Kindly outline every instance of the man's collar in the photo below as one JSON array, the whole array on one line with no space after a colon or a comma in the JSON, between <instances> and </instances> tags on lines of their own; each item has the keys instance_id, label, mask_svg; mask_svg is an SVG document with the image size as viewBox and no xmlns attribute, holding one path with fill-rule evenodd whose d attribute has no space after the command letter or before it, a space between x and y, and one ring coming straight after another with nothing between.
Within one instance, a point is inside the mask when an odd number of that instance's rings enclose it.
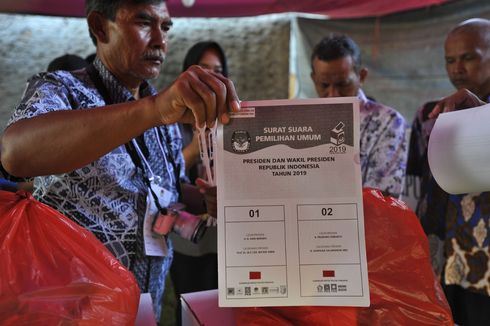
<instances>
[{"instance_id":1,"label":"man's collar","mask_svg":"<svg viewBox=\"0 0 490 326\"><path fill-rule=\"evenodd\" d=\"M358 97L361 102L367 102L368 100L365 94L361 88L359 88L357 97Z\"/></svg>"},{"instance_id":2,"label":"man's collar","mask_svg":"<svg viewBox=\"0 0 490 326\"><path fill-rule=\"evenodd\" d=\"M93 63L94 67L98 72L101 78L103 83L106 88L113 103L121 103L129 101L134 99L134 97L128 89L112 74L98 57L96 57ZM145 97L154 94L155 92L153 88L147 81L143 81L143 82L140 86L140 97Z\"/></svg>"}]
</instances>

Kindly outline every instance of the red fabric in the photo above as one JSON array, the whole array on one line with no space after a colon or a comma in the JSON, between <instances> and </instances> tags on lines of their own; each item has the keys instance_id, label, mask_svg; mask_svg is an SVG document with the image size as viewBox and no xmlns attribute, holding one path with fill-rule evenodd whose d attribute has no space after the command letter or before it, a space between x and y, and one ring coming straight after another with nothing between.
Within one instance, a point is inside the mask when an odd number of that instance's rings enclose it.
<instances>
[{"instance_id":1,"label":"red fabric","mask_svg":"<svg viewBox=\"0 0 490 326\"><path fill-rule=\"evenodd\" d=\"M12 193L0 190L0 326L27 325L134 325L139 301L139 289L135 279L92 233L79 226L55 210L37 201L28 193Z\"/></svg>"},{"instance_id":2,"label":"red fabric","mask_svg":"<svg viewBox=\"0 0 490 326\"><path fill-rule=\"evenodd\" d=\"M182 4L182 0L166 0L172 17L238 17L287 12L299 12L325 15L334 18L347 18L374 17L446 3L450 0L406 0L402 1L384 0L294 0L195 0L194 6L186 7ZM0 5L0 12L31 13L48 15L84 17L84 0L1 0Z\"/></svg>"},{"instance_id":3,"label":"red fabric","mask_svg":"<svg viewBox=\"0 0 490 326\"><path fill-rule=\"evenodd\" d=\"M450 309L441 288L431 268L428 244L426 237L415 214L402 202L390 197L384 197L378 190L364 189L363 195L368 273L371 305L367 308L341 307L282 307L236 308L235 313L238 326L249 325L271 326L302 325L322 325L326 326L383 325L407 326L432 325L436 326L453 325Z\"/></svg>"},{"instance_id":4,"label":"red fabric","mask_svg":"<svg viewBox=\"0 0 490 326\"><path fill-rule=\"evenodd\" d=\"M446 2L449 0L406 0L402 1L382 0L301 0L204 0L196 0L193 6L188 8L183 5L181 0L168 0L168 5L171 15L177 17L230 17L251 16L276 13L289 12L297 12L326 15L332 18L356 18L363 17L380 16L403 11L421 8L433 5L438 5Z\"/></svg>"}]
</instances>

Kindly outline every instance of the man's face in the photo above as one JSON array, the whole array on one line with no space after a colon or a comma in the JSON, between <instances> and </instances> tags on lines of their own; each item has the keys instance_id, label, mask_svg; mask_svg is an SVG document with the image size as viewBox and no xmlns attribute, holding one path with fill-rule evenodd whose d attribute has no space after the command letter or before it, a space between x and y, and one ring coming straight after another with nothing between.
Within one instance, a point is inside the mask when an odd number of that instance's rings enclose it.
<instances>
[{"instance_id":1,"label":"man's face","mask_svg":"<svg viewBox=\"0 0 490 326\"><path fill-rule=\"evenodd\" d=\"M104 50L105 58L104 62L112 73L128 86L132 87L139 85L142 80L154 78L158 76L167 51L167 46L168 30L172 24L165 2L158 4L144 4L134 5L125 3L117 10L115 21L108 21L107 36L107 44L104 44Z\"/></svg>"},{"instance_id":2,"label":"man's face","mask_svg":"<svg viewBox=\"0 0 490 326\"><path fill-rule=\"evenodd\" d=\"M445 53L446 69L449 79L456 89L466 88L482 98L490 93L490 45L486 45L476 33L472 33L461 31L457 31L448 35L445 44Z\"/></svg>"},{"instance_id":3,"label":"man's face","mask_svg":"<svg viewBox=\"0 0 490 326\"><path fill-rule=\"evenodd\" d=\"M364 74L360 77L354 70L352 58L351 56L347 56L341 58L329 61L323 61L315 57L312 63L313 70L311 76L315 86L315 88L319 97L338 97L357 96L360 85L364 78Z\"/></svg>"}]
</instances>

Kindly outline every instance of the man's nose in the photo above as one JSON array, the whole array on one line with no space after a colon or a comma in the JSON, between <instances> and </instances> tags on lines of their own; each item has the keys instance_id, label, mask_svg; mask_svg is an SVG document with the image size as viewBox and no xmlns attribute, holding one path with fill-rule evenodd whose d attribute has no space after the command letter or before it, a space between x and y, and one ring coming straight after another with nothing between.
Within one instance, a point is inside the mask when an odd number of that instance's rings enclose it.
<instances>
[{"instance_id":1,"label":"man's nose","mask_svg":"<svg viewBox=\"0 0 490 326\"><path fill-rule=\"evenodd\" d=\"M331 86L327 88L325 92L325 97L339 97L340 95L339 91L338 91L337 87L336 87Z\"/></svg>"},{"instance_id":2,"label":"man's nose","mask_svg":"<svg viewBox=\"0 0 490 326\"><path fill-rule=\"evenodd\" d=\"M453 67L453 71L456 73L463 73L465 71L465 67L463 62L464 61L459 59L455 61Z\"/></svg>"},{"instance_id":3,"label":"man's nose","mask_svg":"<svg viewBox=\"0 0 490 326\"><path fill-rule=\"evenodd\" d=\"M152 47L156 48L160 48L165 50L166 48L168 37L168 33L160 28L154 28L152 31L152 37L151 42Z\"/></svg>"}]
</instances>

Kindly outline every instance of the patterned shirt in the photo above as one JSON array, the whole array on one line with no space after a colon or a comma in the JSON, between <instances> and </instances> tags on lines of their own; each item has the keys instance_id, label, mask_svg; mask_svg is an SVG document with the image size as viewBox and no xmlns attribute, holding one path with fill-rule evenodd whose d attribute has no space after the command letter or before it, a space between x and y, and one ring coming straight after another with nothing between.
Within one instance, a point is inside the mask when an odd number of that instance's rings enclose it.
<instances>
[{"instance_id":1,"label":"patterned shirt","mask_svg":"<svg viewBox=\"0 0 490 326\"><path fill-rule=\"evenodd\" d=\"M441 275L446 285L458 285L470 291L490 296L490 192L451 195L442 190L433 177L430 170L427 157L427 152L429 137L435 121L427 116L434 107L437 101L427 103L418 110L412 126L409 157L407 167L407 173L421 177L420 198L417 205L416 212L429 239L433 267L437 275Z\"/></svg>"},{"instance_id":2,"label":"patterned shirt","mask_svg":"<svg viewBox=\"0 0 490 326\"><path fill-rule=\"evenodd\" d=\"M405 175L407 152L407 144L405 135L406 127L405 120L402 115L395 110L379 103L369 100L365 95L361 89L358 95L360 102L360 157L362 178L364 187L372 187L388 193L395 197L399 197L402 192Z\"/></svg>"},{"instance_id":3,"label":"patterned shirt","mask_svg":"<svg viewBox=\"0 0 490 326\"><path fill-rule=\"evenodd\" d=\"M34 197L58 210L63 214L89 230L134 274L142 292L151 292L157 319L160 313L160 305L164 287L164 280L171 263L173 252L170 242L168 257L149 257L144 254L143 227L148 189L144 181L144 173L135 165L123 144L95 161L72 172L56 175L36 177L34 181ZM21 119L29 118L57 110L88 109L107 105L105 101L94 85L85 68L72 72L60 71L38 74L30 79L22 99L9 122L9 125ZM177 124L159 127L161 133L152 128L144 133L144 141L149 153L145 156L154 174L160 176L164 187L172 193L172 201L177 201L178 197L175 181L175 173L173 165L168 163L168 154L172 157L181 177L185 178L184 174L181 136ZM131 94L107 69L97 57L94 65L113 104L135 100ZM140 88L140 96L149 96L157 92L145 81ZM164 153L155 138L163 134Z\"/></svg>"}]
</instances>

